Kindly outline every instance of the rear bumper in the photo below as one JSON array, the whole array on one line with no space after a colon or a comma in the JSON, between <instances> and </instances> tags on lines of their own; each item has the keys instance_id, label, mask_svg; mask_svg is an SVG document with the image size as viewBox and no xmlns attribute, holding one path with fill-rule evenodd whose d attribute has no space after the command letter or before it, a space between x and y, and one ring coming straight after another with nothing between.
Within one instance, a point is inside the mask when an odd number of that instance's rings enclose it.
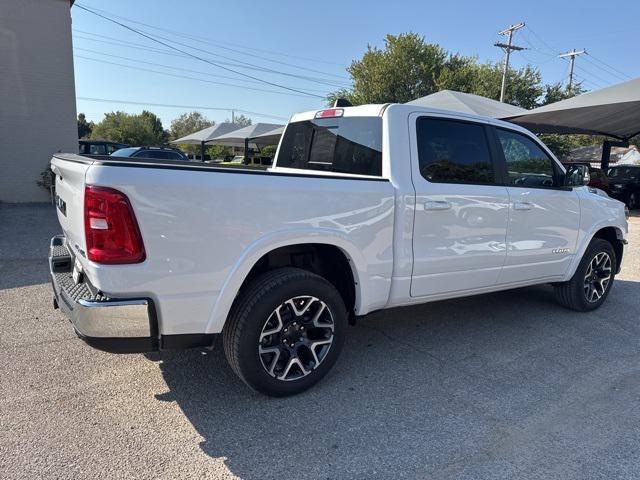
<instances>
[{"instance_id":1,"label":"rear bumper","mask_svg":"<svg viewBox=\"0 0 640 480\"><path fill-rule=\"evenodd\" d=\"M78 336L91 346L101 350L117 353L137 353L155 351L159 349L158 325L154 305L151 299L141 298L114 299L105 297L88 280L81 278L76 282L73 278L73 257L67 248L64 236L56 236L51 239L49 258L49 265L54 296L54 306L59 307L69 318Z\"/></svg>"}]
</instances>

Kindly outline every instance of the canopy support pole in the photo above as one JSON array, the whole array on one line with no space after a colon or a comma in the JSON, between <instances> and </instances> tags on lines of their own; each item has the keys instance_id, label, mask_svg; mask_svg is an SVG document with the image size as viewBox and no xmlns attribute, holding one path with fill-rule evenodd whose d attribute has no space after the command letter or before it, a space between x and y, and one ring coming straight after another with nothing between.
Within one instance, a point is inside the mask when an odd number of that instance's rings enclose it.
<instances>
[{"instance_id":1,"label":"canopy support pole","mask_svg":"<svg viewBox=\"0 0 640 480\"><path fill-rule=\"evenodd\" d=\"M604 140L603 143L601 162L601 169L604 173L609 167L611 150L612 147L628 147L630 143L626 140L618 141Z\"/></svg>"},{"instance_id":2,"label":"canopy support pole","mask_svg":"<svg viewBox=\"0 0 640 480\"><path fill-rule=\"evenodd\" d=\"M206 149L205 147L205 143L203 140L201 143L201 162L204 162L205 160L205 153Z\"/></svg>"},{"instance_id":3,"label":"canopy support pole","mask_svg":"<svg viewBox=\"0 0 640 480\"><path fill-rule=\"evenodd\" d=\"M244 139L244 164L248 165L249 163L248 150L249 152L249 139L248 137Z\"/></svg>"}]
</instances>

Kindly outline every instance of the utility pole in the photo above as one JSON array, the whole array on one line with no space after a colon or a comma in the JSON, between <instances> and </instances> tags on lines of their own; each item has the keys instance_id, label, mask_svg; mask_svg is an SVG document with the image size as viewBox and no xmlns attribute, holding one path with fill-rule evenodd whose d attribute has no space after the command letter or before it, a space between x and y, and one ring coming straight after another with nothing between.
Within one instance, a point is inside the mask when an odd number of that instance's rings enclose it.
<instances>
[{"instance_id":1,"label":"utility pole","mask_svg":"<svg viewBox=\"0 0 640 480\"><path fill-rule=\"evenodd\" d=\"M231 110L232 115L231 118L231 123L234 124L235 122L235 110Z\"/></svg>"},{"instance_id":2,"label":"utility pole","mask_svg":"<svg viewBox=\"0 0 640 480\"><path fill-rule=\"evenodd\" d=\"M513 45L512 40L513 33L517 30L525 26L524 22L522 22L511 26L497 33L503 36L508 35L508 43L495 43L494 45L504 50L505 54L500 98L500 102L504 102L506 88L510 54L513 51L518 51L525 50L525 48Z\"/></svg>"},{"instance_id":3,"label":"utility pole","mask_svg":"<svg viewBox=\"0 0 640 480\"><path fill-rule=\"evenodd\" d=\"M574 64L576 56L587 53L585 49L578 51L573 49L566 53L558 55L560 58L564 58L569 57L570 59L570 69L568 81L568 88L571 92L573 84L574 68Z\"/></svg>"}]
</instances>

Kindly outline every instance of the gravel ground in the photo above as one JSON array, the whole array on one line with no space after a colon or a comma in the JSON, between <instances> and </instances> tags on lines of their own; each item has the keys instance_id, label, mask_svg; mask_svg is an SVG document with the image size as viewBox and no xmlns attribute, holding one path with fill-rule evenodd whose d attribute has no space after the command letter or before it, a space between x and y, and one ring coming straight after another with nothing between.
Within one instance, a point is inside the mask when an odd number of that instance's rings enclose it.
<instances>
[{"instance_id":1,"label":"gravel ground","mask_svg":"<svg viewBox=\"0 0 640 480\"><path fill-rule=\"evenodd\" d=\"M605 305L596 312L581 314L562 309L554 303L551 288L543 286L375 313L352 327L341 360L320 385L300 396L273 400L250 392L231 372L220 349L144 355L114 355L96 351L76 338L63 314L53 310L45 257L49 238L59 230L53 209L47 206L0 206L0 478L250 478L342 479L349 478L511 479L516 478L611 479L640 477L640 252L640 218L633 218L631 236L622 271Z\"/></svg>"}]
</instances>

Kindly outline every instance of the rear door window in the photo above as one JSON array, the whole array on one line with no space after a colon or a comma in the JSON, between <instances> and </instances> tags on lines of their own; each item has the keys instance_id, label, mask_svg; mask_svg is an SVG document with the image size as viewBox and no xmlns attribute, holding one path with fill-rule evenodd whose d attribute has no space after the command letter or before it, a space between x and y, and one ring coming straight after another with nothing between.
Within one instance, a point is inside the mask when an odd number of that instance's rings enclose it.
<instances>
[{"instance_id":1,"label":"rear door window","mask_svg":"<svg viewBox=\"0 0 640 480\"><path fill-rule=\"evenodd\" d=\"M497 183L494 166L484 125L455 120L419 117L416 125L418 153L420 172L424 178L430 182L441 183L452 183L489 185Z\"/></svg>"},{"instance_id":2,"label":"rear door window","mask_svg":"<svg viewBox=\"0 0 640 480\"><path fill-rule=\"evenodd\" d=\"M286 128L277 159L277 166L281 167L374 176L380 176L382 172L382 119L378 117L343 117L339 118L327 118L291 123Z\"/></svg>"}]
</instances>

